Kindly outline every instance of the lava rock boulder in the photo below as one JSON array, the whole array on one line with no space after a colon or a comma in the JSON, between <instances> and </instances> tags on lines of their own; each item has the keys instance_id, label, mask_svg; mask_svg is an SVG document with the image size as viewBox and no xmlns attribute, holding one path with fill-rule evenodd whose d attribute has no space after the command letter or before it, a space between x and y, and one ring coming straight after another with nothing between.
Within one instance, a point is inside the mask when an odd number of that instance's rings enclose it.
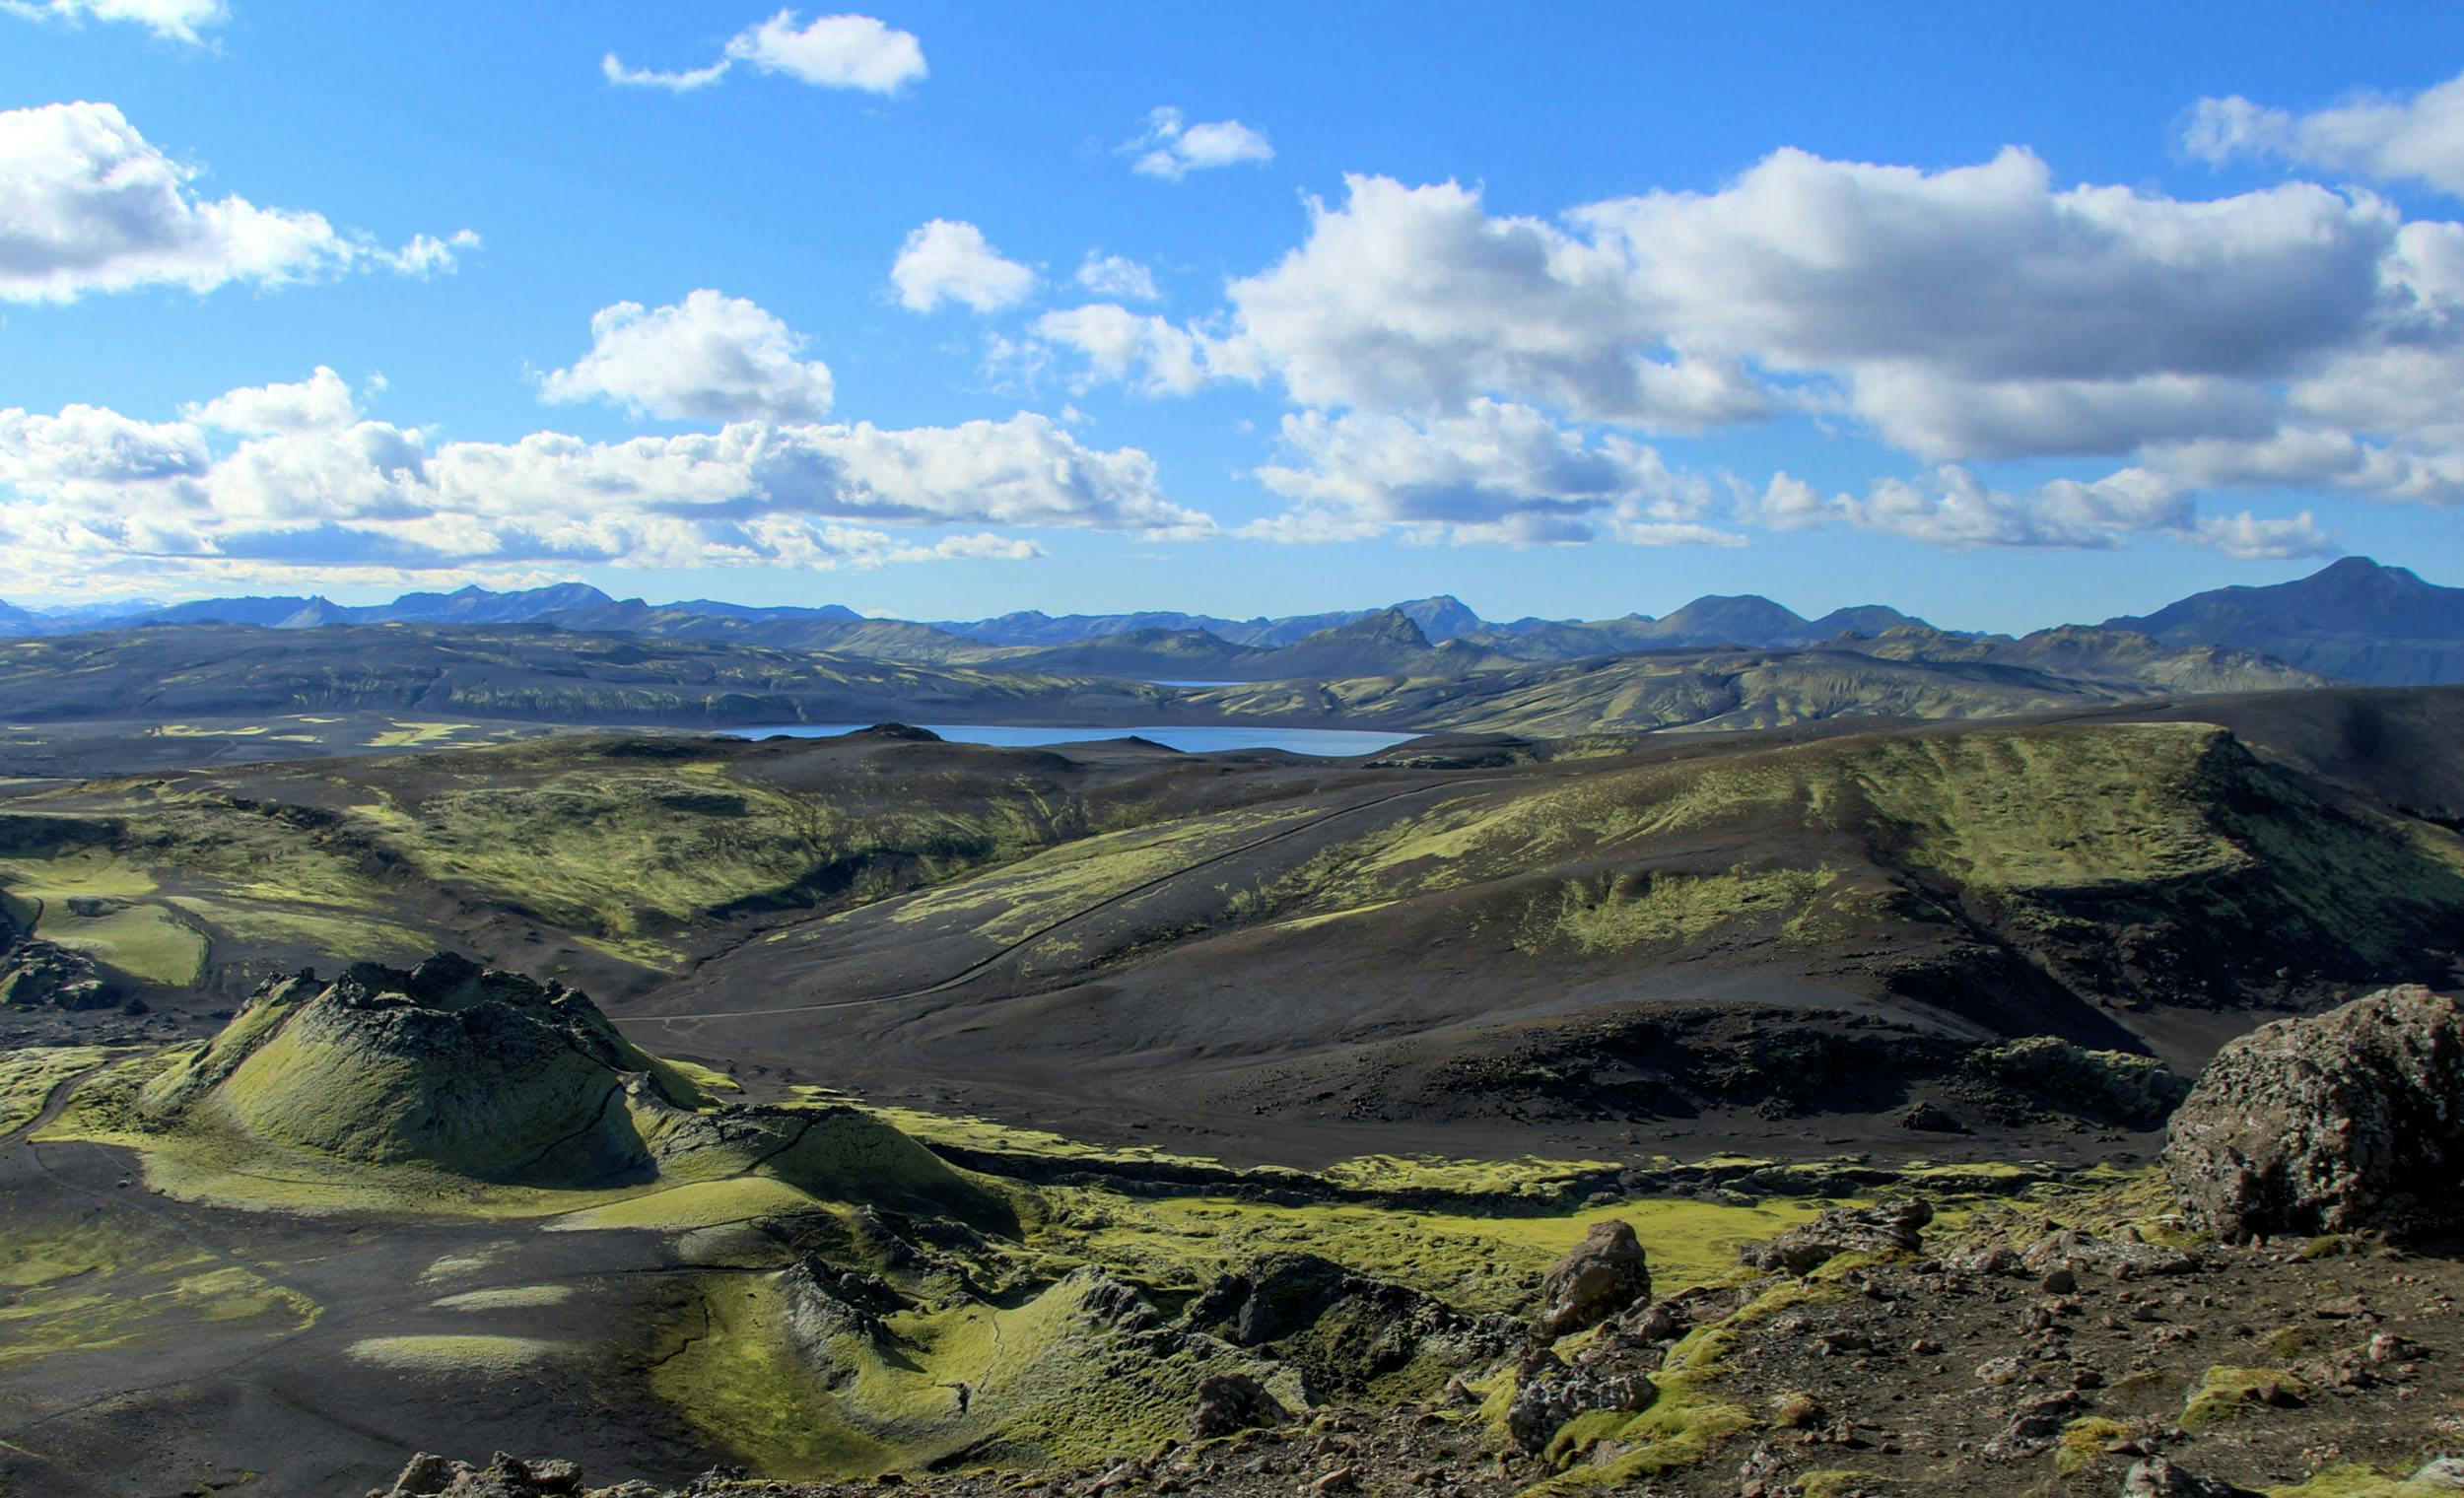
<instances>
[{"instance_id":1,"label":"lava rock boulder","mask_svg":"<svg viewBox=\"0 0 2464 1498\"><path fill-rule=\"evenodd\" d=\"M2281 1234L2313 1235L2376 1229L2398 1238L2441 1237L2464 1230L2464 1198L2453 1188L2464 1167L2464 1004L2419 986L2381 990L2319 1016L2275 1021L2225 1046L2210 1063L2172 1120L2163 1167L2186 1214L2227 1242Z\"/></svg>"},{"instance_id":2,"label":"lava rock boulder","mask_svg":"<svg viewBox=\"0 0 2464 1498\"><path fill-rule=\"evenodd\" d=\"M1540 1303L1532 1320L1536 1339L1546 1341L1596 1326L1651 1295L1653 1286L1646 1254L1630 1224L1613 1219L1594 1224L1583 1241L1548 1269L1542 1281Z\"/></svg>"}]
</instances>

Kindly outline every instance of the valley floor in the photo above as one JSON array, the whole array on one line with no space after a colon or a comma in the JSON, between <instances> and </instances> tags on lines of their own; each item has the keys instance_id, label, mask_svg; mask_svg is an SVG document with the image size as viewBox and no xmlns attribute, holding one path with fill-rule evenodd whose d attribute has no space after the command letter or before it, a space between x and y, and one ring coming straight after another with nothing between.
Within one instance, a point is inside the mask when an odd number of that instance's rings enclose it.
<instances>
[{"instance_id":1,"label":"valley floor","mask_svg":"<svg viewBox=\"0 0 2464 1498\"><path fill-rule=\"evenodd\" d=\"M10 935L0 1031L0 1490L359 1492L417 1451L543 1453L672 1490L719 1463L810 1484L897 1473L940 1491L990 1490L969 1468L1045 1472L1072 1491L1547 1491L1611 1479L1666 1493L2109 1492L2137 1453L2161 1451L2254 1488L2287 1488L2341 1461L2396 1467L2455 1433L2455 1265L2352 1239L2303 1253L2206 1249L2158 1280L1956 1269L1952 1256L2078 1227L2174 1232L2133 1198L2187 1076L2229 1035L2398 979L2452 980L2464 908L2455 758L2464 695L2314 693L1990 724L1820 727L1697 739L1427 739L1371 760L949 746L898 729L800 743L644 736L453 737L399 755L201 762L142 743L121 775L12 785L0 807L0 916ZM585 1075L597 1103L557 1145L629 1118L645 1155L547 1179L396 1148L442 1121L465 1136L536 1122L372 1040L420 1003L334 1001L365 1082L272 1102L202 1065L204 1042L285 1024L259 983L371 958L406 968L436 950L485 954L541 1013L607 1015ZM1462 1373L1494 1363L1549 1262L1609 1217L1630 1221L1700 1332L1667 1402L1523 1454ZM1738 1270L1738 1251L1837 1206L1914 1191L1945 1208L1924 1255L1838 1266L1805 1285ZM1193 1446L1186 1424L1198 1382L1251 1370L1300 1414L1281 1431ZM1256 1337L1205 1312L1267 1259L1327 1293L1305 1331ZM147 1113L161 1078L193 1068L205 1103ZM795 1152L819 1119L860 1141L819 1165ZM1643 1337L1608 1370L1665 1371L1670 1348ZM1663 1471L1617 1466L1643 1449L1689 1453ZM2031 1399L2050 1431L2004 1440ZM676 1167L667 1128L709 1145Z\"/></svg>"}]
</instances>

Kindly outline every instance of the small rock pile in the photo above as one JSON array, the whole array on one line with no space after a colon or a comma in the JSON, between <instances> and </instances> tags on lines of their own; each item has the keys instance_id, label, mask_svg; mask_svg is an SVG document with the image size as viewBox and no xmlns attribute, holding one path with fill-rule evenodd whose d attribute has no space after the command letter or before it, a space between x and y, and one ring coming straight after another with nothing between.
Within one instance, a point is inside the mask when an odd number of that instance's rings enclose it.
<instances>
[{"instance_id":1,"label":"small rock pile","mask_svg":"<svg viewBox=\"0 0 2464 1498\"><path fill-rule=\"evenodd\" d=\"M388 1489L370 1489L369 1498L654 1498L655 1491L646 1484L630 1483L611 1488L585 1489L578 1464L556 1460L523 1460L499 1451L484 1467L427 1453L417 1454L405 1464Z\"/></svg>"},{"instance_id":2,"label":"small rock pile","mask_svg":"<svg viewBox=\"0 0 2464 1498\"><path fill-rule=\"evenodd\" d=\"M1827 1209L1816 1220L1744 1252L1740 1260L1752 1267L1798 1275L1808 1274L1840 1255L1851 1253L1880 1254L1913 1252L1920 1245L1922 1229L1933 1220L1933 1207L1922 1198L1902 1198L1870 1206Z\"/></svg>"}]
</instances>

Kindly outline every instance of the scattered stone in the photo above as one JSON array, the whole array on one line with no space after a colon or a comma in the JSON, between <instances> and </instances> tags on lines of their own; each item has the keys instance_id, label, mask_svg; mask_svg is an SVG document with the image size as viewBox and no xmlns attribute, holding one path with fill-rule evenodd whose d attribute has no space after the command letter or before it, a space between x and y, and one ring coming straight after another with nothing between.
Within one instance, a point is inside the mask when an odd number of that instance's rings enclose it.
<instances>
[{"instance_id":1,"label":"scattered stone","mask_svg":"<svg viewBox=\"0 0 2464 1498\"><path fill-rule=\"evenodd\" d=\"M1795 1430L1809 1429L1822 1422L1827 1414L1820 1402L1809 1394L1797 1393L1784 1396L1775 1406L1770 1422L1775 1428Z\"/></svg>"},{"instance_id":2,"label":"scattered stone","mask_svg":"<svg viewBox=\"0 0 2464 1498\"><path fill-rule=\"evenodd\" d=\"M2060 1433L2069 1416L2080 1408L2082 1401L2074 1393L2063 1392L2024 1401L2015 1408L2005 1429L1986 1445L1982 1454L1990 1460L2009 1460L2029 1455L2041 1450Z\"/></svg>"},{"instance_id":3,"label":"scattered stone","mask_svg":"<svg viewBox=\"0 0 2464 1498\"><path fill-rule=\"evenodd\" d=\"M1737 1476L1737 1492L1740 1498L1786 1498L1800 1491L1789 1479L1788 1466L1768 1444L1757 1446L1741 1464Z\"/></svg>"},{"instance_id":4,"label":"scattered stone","mask_svg":"<svg viewBox=\"0 0 2464 1498\"><path fill-rule=\"evenodd\" d=\"M2196 1259L2182 1251L2123 1236L2104 1238L2077 1229L2044 1235L2017 1255L2016 1262L2000 1272L2027 1272L2049 1275L2065 1270L2073 1273L2093 1272L2124 1280L2181 1274L2196 1266Z\"/></svg>"},{"instance_id":5,"label":"scattered stone","mask_svg":"<svg viewBox=\"0 0 2464 1498\"><path fill-rule=\"evenodd\" d=\"M1528 1328L1503 1315L1472 1316L1405 1285L1353 1272L1339 1263L1307 1253L1279 1253L1257 1260L1211 1282L1185 1310L1179 1327L1185 1332L1215 1336L1245 1349L1277 1344L1284 1359L1301 1368L1316 1396L1356 1392L1378 1378L1415 1363L1468 1370L1493 1362L1523 1344Z\"/></svg>"},{"instance_id":6,"label":"scattered stone","mask_svg":"<svg viewBox=\"0 0 2464 1498\"><path fill-rule=\"evenodd\" d=\"M583 1493L581 1468L571 1462L552 1460L525 1460L498 1451L484 1468L426 1453L415 1455L397 1476L391 1489L374 1491L371 1498L563 1498Z\"/></svg>"},{"instance_id":7,"label":"scattered stone","mask_svg":"<svg viewBox=\"0 0 2464 1498\"><path fill-rule=\"evenodd\" d=\"M392 1495L430 1495L442 1492L453 1478L458 1464L440 1455L422 1452L414 1455L397 1475L389 1491Z\"/></svg>"}]
</instances>

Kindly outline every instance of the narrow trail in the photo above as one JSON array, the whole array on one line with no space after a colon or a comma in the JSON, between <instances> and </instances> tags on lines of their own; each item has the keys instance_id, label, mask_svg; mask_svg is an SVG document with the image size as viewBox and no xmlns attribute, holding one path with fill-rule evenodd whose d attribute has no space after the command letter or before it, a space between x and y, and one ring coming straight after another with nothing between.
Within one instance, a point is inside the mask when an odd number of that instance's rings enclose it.
<instances>
[{"instance_id":1,"label":"narrow trail","mask_svg":"<svg viewBox=\"0 0 2464 1498\"><path fill-rule=\"evenodd\" d=\"M57 1120L65 1111L75 1090L84 1083L115 1063L113 1059L106 1059L54 1084L37 1113L26 1123L0 1135L0 1146L31 1140L33 1134Z\"/></svg>"},{"instance_id":2,"label":"narrow trail","mask_svg":"<svg viewBox=\"0 0 2464 1498\"><path fill-rule=\"evenodd\" d=\"M755 1009L702 1011L677 1014L625 1016L622 1025L688 1025L705 1021L756 1018L875 1006L925 997L957 988L1054 933L1200 870L1299 836L1322 830L1329 821L1365 812L1407 798L1499 783L1521 778L1499 776L1412 787L1344 807L1192 862L1114 894L1030 931L986 956L933 983L886 994Z\"/></svg>"}]
</instances>

